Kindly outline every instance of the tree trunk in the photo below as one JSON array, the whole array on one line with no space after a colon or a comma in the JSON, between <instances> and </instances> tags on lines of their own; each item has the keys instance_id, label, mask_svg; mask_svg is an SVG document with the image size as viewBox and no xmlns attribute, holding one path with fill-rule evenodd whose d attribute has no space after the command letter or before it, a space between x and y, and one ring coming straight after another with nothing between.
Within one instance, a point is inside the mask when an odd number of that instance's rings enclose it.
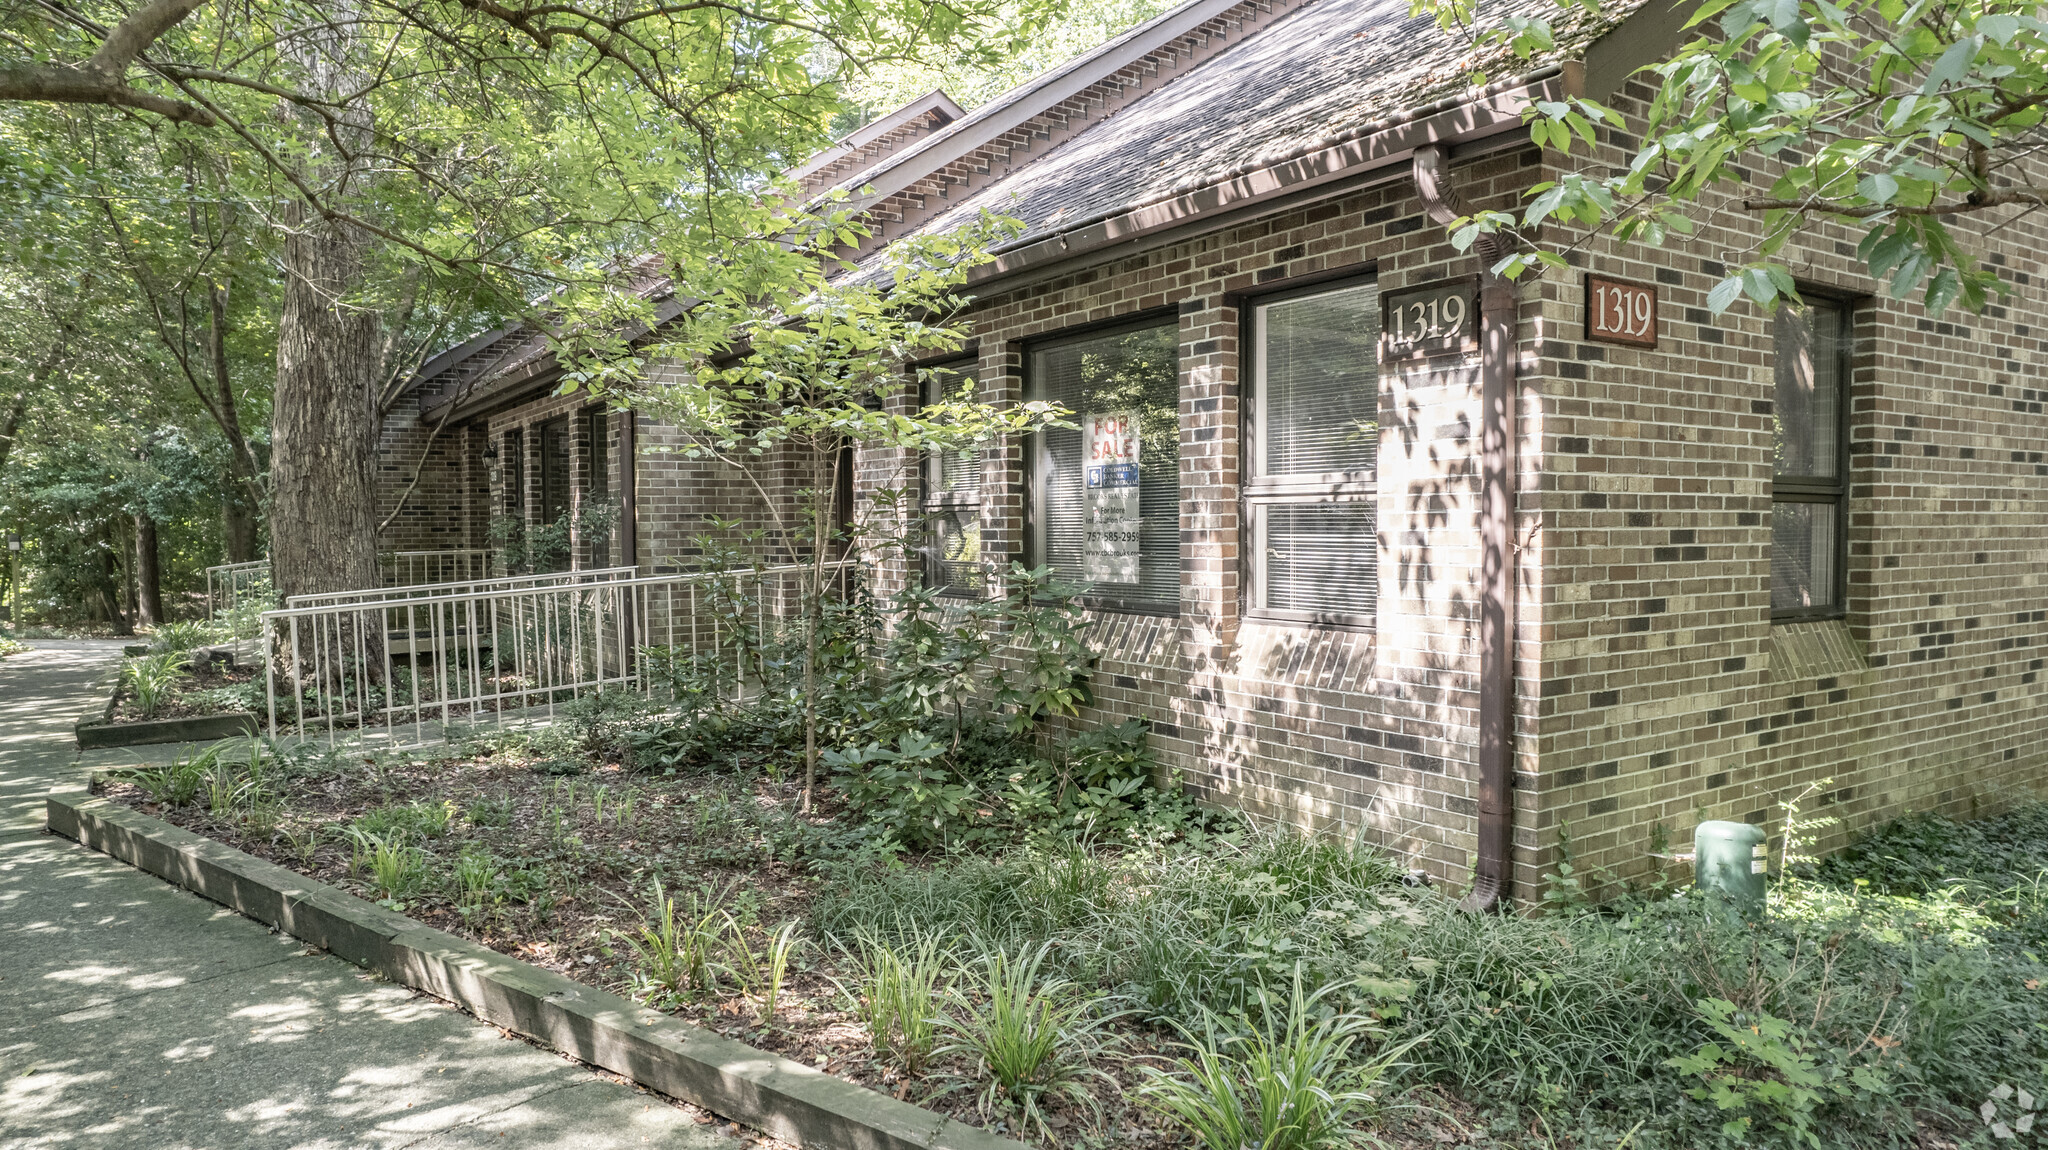
<instances>
[{"instance_id":1,"label":"tree trunk","mask_svg":"<svg viewBox=\"0 0 2048 1150\"><path fill-rule=\"evenodd\" d=\"M135 517L135 570L137 587L136 608L137 621L140 625L154 627L167 621L163 611L159 559L158 524L147 515L138 513Z\"/></svg>"},{"instance_id":2,"label":"tree trunk","mask_svg":"<svg viewBox=\"0 0 2048 1150\"><path fill-rule=\"evenodd\" d=\"M0 412L0 474L4 474L7 460L16 440L30 397L30 390L25 388L14 396L5 410Z\"/></svg>"},{"instance_id":3,"label":"tree trunk","mask_svg":"<svg viewBox=\"0 0 2048 1150\"><path fill-rule=\"evenodd\" d=\"M99 589L102 607L113 634L118 637L130 637L135 633L121 606L118 588L122 575L115 557L117 549L109 539L109 545L101 550L102 576Z\"/></svg>"},{"instance_id":4,"label":"tree trunk","mask_svg":"<svg viewBox=\"0 0 2048 1150\"><path fill-rule=\"evenodd\" d=\"M258 559L258 521L256 512L238 485L230 484L223 488L221 505L227 563L247 563Z\"/></svg>"},{"instance_id":5,"label":"tree trunk","mask_svg":"<svg viewBox=\"0 0 2048 1150\"><path fill-rule=\"evenodd\" d=\"M255 516L260 513L264 494L255 455L240 424L238 406L232 385L226 343L228 284L218 283L211 285L208 292L208 352L215 393L211 409L231 449L230 467L242 490L224 501L232 562L246 562L255 559ZM234 550L237 540L247 540L244 550Z\"/></svg>"},{"instance_id":6,"label":"tree trunk","mask_svg":"<svg viewBox=\"0 0 2048 1150\"><path fill-rule=\"evenodd\" d=\"M364 277L365 242L345 225L306 219L284 244L284 302L279 326L278 371L274 403L270 533L273 585L278 595L371 588L378 585L371 458L374 441L373 404L379 318L350 301Z\"/></svg>"}]
</instances>

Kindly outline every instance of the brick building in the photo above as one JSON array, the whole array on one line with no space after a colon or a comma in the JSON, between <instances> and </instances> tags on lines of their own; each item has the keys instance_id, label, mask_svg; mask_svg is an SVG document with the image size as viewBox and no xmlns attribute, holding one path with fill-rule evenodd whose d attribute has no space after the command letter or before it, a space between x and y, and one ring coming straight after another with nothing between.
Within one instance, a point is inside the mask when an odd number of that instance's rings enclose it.
<instances>
[{"instance_id":1,"label":"brick building","mask_svg":"<svg viewBox=\"0 0 2048 1150\"><path fill-rule=\"evenodd\" d=\"M2040 224L1985 225L1973 241L2018 284L2018 297L1979 316L1933 317L1879 294L1854 259L1854 236L1820 228L1789 253L1808 303L1767 315L1745 304L1715 318L1704 302L1727 254L1752 244L1756 222L1730 210L1662 249L1580 244L1575 274L1505 285L1447 242L1442 224L1476 206L1512 209L1561 162L1530 147L1519 113L1529 100L1582 92L1639 117L1650 93L1628 77L1675 44L1679 18L1661 4L1611 7L1562 28L1551 59L1488 58L1394 0L1195 0L969 113L934 94L850 138L797 173L812 191L841 186L865 208L879 245L993 210L1022 220L1025 231L972 279L974 348L953 367L986 397L1060 400L1081 425L924 470L937 550L928 575L956 594L976 594L984 565L1017 557L1092 583L1101 716L1149 715L1157 754L1205 796L1298 822L1354 830L1481 894L1533 895L1567 826L1580 861L1635 875L1706 817L1773 821L1776 801L1829 778L1819 804L1849 831L1909 809L1977 814L2040 791L2047 747L2038 674L2048 629L2039 371L2048 319L2032 276ZM506 351L504 333L429 365L422 402L470 405L433 448L455 494L428 496L406 528L469 534L510 483L537 499L535 427L569 415L571 470L598 456L541 369L474 366ZM625 553L649 564L721 485L615 442L604 490L641 493ZM1573 164L1626 164L1633 140L1625 129ZM395 461L421 436L414 426L386 431ZM662 432L638 417L610 417L644 443ZM514 424L524 473L507 479ZM1506 76L1475 96L1467 75ZM496 480L475 461L497 444Z\"/></svg>"}]
</instances>

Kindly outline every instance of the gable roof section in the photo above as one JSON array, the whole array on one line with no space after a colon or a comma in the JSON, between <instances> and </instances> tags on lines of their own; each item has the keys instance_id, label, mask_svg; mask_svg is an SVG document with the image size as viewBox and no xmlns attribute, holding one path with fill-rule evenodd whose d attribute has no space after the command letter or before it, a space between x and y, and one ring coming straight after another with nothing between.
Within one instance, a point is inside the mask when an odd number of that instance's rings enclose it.
<instances>
[{"instance_id":1,"label":"gable roof section","mask_svg":"<svg viewBox=\"0 0 2048 1150\"><path fill-rule=\"evenodd\" d=\"M1127 103L1122 109L972 189L955 193L890 231L889 238L963 225L984 210L1019 218L1026 232L1002 250L1027 248L1089 226L1158 205L1157 217L1183 221L1232 197L1200 192L1223 188L1276 190L1284 180L1259 180L1254 175L1315 156L1296 180L1326 180L1333 166L1399 159L1421 142L1455 142L1520 128L1519 105L1536 91L1562 92L1561 66L1636 11L1642 0L1606 5L1598 15L1575 13L1557 24L1557 50L1544 60L1518 62L1504 48L1477 52L1460 36L1440 31L1430 17L1410 17L1408 0L1307 0ZM1438 121L1401 137L1400 150L1345 146L1436 114ZM1493 0L1485 16L1558 14L1552 0ZM1467 77L1476 69L1497 75L1518 69L1522 74L1475 94ZM977 279L1002 272L985 268Z\"/></svg>"},{"instance_id":2,"label":"gable roof section","mask_svg":"<svg viewBox=\"0 0 2048 1150\"><path fill-rule=\"evenodd\" d=\"M920 143L846 179L836 186L862 195L874 235L862 248L870 250L914 228L955 194L1001 176L1104 119L1296 7L1306 0L1191 0L1060 67L1048 71L988 103Z\"/></svg>"},{"instance_id":3,"label":"gable roof section","mask_svg":"<svg viewBox=\"0 0 2048 1150\"><path fill-rule=\"evenodd\" d=\"M886 159L890 154L938 132L967 114L942 90L937 89L858 129L813 156L808 162L785 173L788 178L795 180L806 195L814 195Z\"/></svg>"},{"instance_id":4,"label":"gable roof section","mask_svg":"<svg viewBox=\"0 0 2048 1150\"><path fill-rule=\"evenodd\" d=\"M550 332L530 322L499 329L441 353L424 363L406 387L422 391L421 414L432 413L451 403L459 406L454 417L464 417L504 402L520 398L539 387L553 384L560 374ZM662 268L660 256L641 257L623 269L620 288L654 301L654 325L658 327L680 315L682 307L674 298L673 284ZM644 339L650 329L643 327L625 333L630 340Z\"/></svg>"}]
</instances>

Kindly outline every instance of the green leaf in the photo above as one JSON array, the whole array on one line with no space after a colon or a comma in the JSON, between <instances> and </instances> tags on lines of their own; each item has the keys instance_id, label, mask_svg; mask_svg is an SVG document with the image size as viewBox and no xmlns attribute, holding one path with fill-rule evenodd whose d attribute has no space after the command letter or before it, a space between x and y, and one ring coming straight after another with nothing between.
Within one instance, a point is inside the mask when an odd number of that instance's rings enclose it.
<instances>
[{"instance_id":1,"label":"green leaf","mask_svg":"<svg viewBox=\"0 0 2048 1150\"><path fill-rule=\"evenodd\" d=\"M1708 298L1709 310L1716 315L1724 313L1742 293L1744 285L1743 277L1737 275L1723 280L1710 291Z\"/></svg>"},{"instance_id":2,"label":"green leaf","mask_svg":"<svg viewBox=\"0 0 2048 1150\"><path fill-rule=\"evenodd\" d=\"M1983 44L1982 36L1972 36L1957 41L1948 48L1930 69L1926 80L1921 89L1922 93L1930 93L1944 84L1959 83L1968 72Z\"/></svg>"},{"instance_id":3,"label":"green leaf","mask_svg":"<svg viewBox=\"0 0 2048 1150\"><path fill-rule=\"evenodd\" d=\"M1869 201L1878 204L1889 204L1897 194L1899 187L1898 181L1887 173L1874 173L1863 178L1858 185L1859 194Z\"/></svg>"}]
</instances>

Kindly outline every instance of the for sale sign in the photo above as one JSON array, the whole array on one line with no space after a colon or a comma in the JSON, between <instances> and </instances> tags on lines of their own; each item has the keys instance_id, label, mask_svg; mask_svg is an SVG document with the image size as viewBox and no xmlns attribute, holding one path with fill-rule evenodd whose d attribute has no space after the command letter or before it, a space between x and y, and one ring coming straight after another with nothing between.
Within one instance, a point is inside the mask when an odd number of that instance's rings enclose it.
<instances>
[{"instance_id":1,"label":"for sale sign","mask_svg":"<svg viewBox=\"0 0 2048 1150\"><path fill-rule=\"evenodd\" d=\"M1084 418L1086 507L1085 576L1093 583L1138 584L1142 519L1139 513L1139 414L1134 410L1087 414Z\"/></svg>"}]
</instances>

